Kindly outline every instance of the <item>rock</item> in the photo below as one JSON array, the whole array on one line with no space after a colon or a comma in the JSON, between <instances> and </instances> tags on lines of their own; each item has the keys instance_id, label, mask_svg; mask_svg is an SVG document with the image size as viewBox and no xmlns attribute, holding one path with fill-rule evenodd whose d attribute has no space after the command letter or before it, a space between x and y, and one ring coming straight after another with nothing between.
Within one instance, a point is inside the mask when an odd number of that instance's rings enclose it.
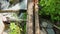
<instances>
[{"instance_id":1,"label":"rock","mask_svg":"<svg viewBox=\"0 0 60 34\"><path fill-rule=\"evenodd\" d=\"M3 34L9 34L7 32L3 32Z\"/></svg>"},{"instance_id":2,"label":"rock","mask_svg":"<svg viewBox=\"0 0 60 34\"><path fill-rule=\"evenodd\" d=\"M45 30L43 27L41 31L40 29L41 34L47 34L46 30Z\"/></svg>"},{"instance_id":3,"label":"rock","mask_svg":"<svg viewBox=\"0 0 60 34\"><path fill-rule=\"evenodd\" d=\"M3 17L0 13L0 34L2 34L3 30L4 32L5 27L4 22L3 24L2 17Z\"/></svg>"},{"instance_id":4,"label":"rock","mask_svg":"<svg viewBox=\"0 0 60 34\"><path fill-rule=\"evenodd\" d=\"M45 19L41 19L41 27L44 28L46 29L44 30L48 33L46 34L55 34L54 29L53 31L53 27L50 21Z\"/></svg>"}]
</instances>

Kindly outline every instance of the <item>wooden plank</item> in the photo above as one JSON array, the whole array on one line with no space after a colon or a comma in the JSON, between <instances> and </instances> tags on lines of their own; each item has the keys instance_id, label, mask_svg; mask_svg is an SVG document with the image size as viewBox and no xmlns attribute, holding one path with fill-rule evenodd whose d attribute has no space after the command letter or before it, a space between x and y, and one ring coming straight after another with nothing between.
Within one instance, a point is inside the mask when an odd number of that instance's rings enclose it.
<instances>
[{"instance_id":1,"label":"wooden plank","mask_svg":"<svg viewBox=\"0 0 60 34\"><path fill-rule=\"evenodd\" d=\"M27 33L25 34L33 34L33 1L32 0L28 0L28 8L27 13L28 13L27 17L27 21L26 28L27 26L26 31Z\"/></svg>"},{"instance_id":2,"label":"wooden plank","mask_svg":"<svg viewBox=\"0 0 60 34\"><path fill-rule=\"evenodd\" d=\"M0 13L12 12L18 12L20 10L0 10Z\"/></svg>"},{"instance_id":3,"label":"wooden plank","mask_svg":"<svg viewBox=\"0 0 60 34\"><path fill-rule=\"evenodd\" d=\"M40 29L39 22L38 11L38 0L36 0L34 1L35 9L35 34L40 34Z\"/></svg>"}]
</instances>

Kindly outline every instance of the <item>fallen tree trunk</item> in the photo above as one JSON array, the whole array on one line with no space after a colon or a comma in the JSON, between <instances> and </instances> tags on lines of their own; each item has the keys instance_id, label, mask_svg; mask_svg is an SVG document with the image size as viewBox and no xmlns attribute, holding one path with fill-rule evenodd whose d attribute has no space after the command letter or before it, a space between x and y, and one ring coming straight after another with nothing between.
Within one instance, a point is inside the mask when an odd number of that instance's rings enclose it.
<instances>
[{"instance_id":1,"label":"fallen tree trunk","mask_svg":"<svg viewBox=\"0 0 60 34\"><path fill-rule=\"evenodd\" d=\"M38 11L38 0L34 0L34 5L35 9L34 7L35 11L35 34L40 34L40 29L39 22Z\"/></svg>"},{"instance_id":2,"label":"fallen tree trunk","mask_svg":"<svg viewBox=\"0 0 60 34\"><path fill-rule=\"evenodd\" d=\"M19 12L19 10L0 10L0 13L5 13L8 12L6 13L10 12L8 13L12 12L10 13L15 12Z\"/></svg>"},{"instance_id":3,"label":"fallen tree trunk","mask_svg":"<svg viewBox=\"0 0 60 34\"><path fill-rule=\"evenodd\" d=\"M27 15L27 19L26 30L27 33L25 34L33 34L33 1L32 0L28 0L28 4Z\"/></svg>"}]
</instances>

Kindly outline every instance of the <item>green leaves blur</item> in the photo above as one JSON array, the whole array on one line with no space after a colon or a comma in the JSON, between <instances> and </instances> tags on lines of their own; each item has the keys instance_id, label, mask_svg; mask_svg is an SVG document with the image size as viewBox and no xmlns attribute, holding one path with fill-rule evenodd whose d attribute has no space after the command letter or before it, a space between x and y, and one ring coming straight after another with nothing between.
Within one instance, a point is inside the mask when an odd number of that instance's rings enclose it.
<instances>
[{"instance_id":1,"label":"green leaves blur","mask_svg":"<svg viewBox=\"0 0 60 34\"><path fill-rule=\"evenodd\" d=\"M22 15L18 18L23 19L27 19L27 13L22 13Z\"/></svg>"},{"instance_id":2,"label":"green leaves blur","mask_svg":"<svg viewBox=\"0 0 60 34\"><path fill-rule=\"evenodd\" d=\"M10 30L9 34L26 34L26 22L25 20L23 24L23 22L21 23L16 22L15 24L15 22L11 22L10 25ZM27 13L22 13L19 17L19 19L23 19L26 20L27 18ZM11 16L14 16L17 20L18 18L16 13L15 13ZM19 24L19 25L18 26L18 24Z\"/></svg>"},{"instance_id":3,"label":"green leaves blur","mask_svg":"<svg viewBox=\"0 0 60 34\"><path fill-rule=\"evenodd\" d=\"M60 20L60 0L40 0L39 2L39 6L41 6L42 7L40 11L39 9L39 14L42 15L50 15L51 16L51 20L54 20L52 21L56 20Z\"/></svg>"},{"instance_id":4,"label":"green leaves blur","mask_svg":"<svg viewBox=\"0 0 60 34\"><path fill-rule=\"evenodd\" d=\"M14 23L10 23L10 30L9 34L21 34L21 31L19 31L23 29L19 28L19 26L18 26Z\"/></svg>"}]
</instances>

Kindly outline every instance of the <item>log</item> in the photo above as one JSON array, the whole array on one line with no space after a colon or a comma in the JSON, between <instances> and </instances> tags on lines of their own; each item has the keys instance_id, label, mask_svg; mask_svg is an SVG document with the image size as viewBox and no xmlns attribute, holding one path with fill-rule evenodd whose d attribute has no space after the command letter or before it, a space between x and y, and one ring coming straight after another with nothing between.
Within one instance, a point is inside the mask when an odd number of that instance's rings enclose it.
<instances>
[{"instance_id":1,"label":"log","mask_svg":"<svg viewBox=\"0 0 60 34\"><path fill-rule=\"evenodd\" d=\"M32 0L28 0L28 7L27 11L28 15L27 13L27 19L26 30L27 33L25 34L33 34L33 1Z\"/></svg>"},{"instance_id":2,"label":"log","mask_svg":"<svg viewBox=\"0 0 60 34\"><path fill-rule=\"evenodd\" d=\"M8 12L6 13L10 12L8 13L13 12L19 12L19 10L0 10L0 13L5 13Z\"/></svg>"},{"instance_id":3,"label":"log","mask_svg":"<svg viewBox=\"0 0 60 34\"><path fill-rule=\"evenodd\" d=\"M39 22L38 11L38 0L34 0L34 5L35 9L34 7L35 13L35 34L40 34L40 29Z\"/></svg>"}]
</instances>

